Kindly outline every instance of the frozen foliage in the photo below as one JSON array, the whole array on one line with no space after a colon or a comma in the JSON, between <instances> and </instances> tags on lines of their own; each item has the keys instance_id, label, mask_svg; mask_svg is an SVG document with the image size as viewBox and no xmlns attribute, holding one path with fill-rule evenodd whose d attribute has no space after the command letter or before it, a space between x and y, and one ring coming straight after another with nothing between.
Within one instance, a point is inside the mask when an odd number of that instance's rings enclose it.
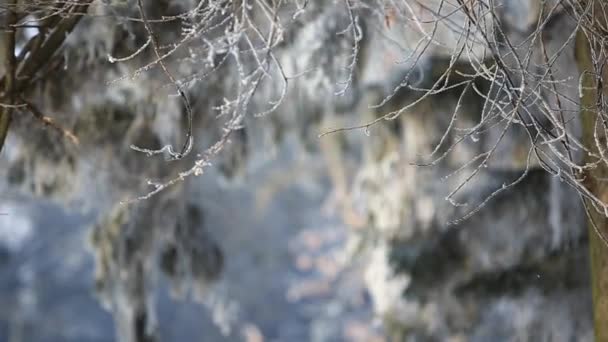
<instances>
[{"instance_id":1,"label":"frozen foliage","mask_svg":"<svg viewBox=\"0 0 608 342\"><path fill-rule=\"evenodd\" d=\"M379 312L397 333L438 339L468 335L484 339L488 323L520 309L530 317L512 325L529 337L543 308L551 306L558 293L539 294L535 285L523 280L521 291L504 300L482 292L495 286L486 274L514 276L522 269L543 269L554 251L582 241L582 212L576 194L586 198L596 210L605 211L607 206L582 184L582 171L605 161L598 135L599 156L582 145L578 114L580 86L574 59L574 37L580 21L587 19L585 8L575 1L447 1L319 1L214 0L210 1L41 1L8 3L0 8L17 31L3 48L8 60L2 67L6 97L1 118L16 112L5 148L11 152L6 176L12 184L41 195L93 206L99 217L91 235L97 262L97 284L101 299L114 314L122 340L155 340L157 327L152 291L161 272L170 278L176 292L204 297L203 290L222 272L224 256L205 226L193 179L215 165L223 172L216 182L247 179L248 172L271 159L277 145L293 143L308 153L329 155L328 164L336 189L336 207L343 210L346 220L362 229L351 234L372 258L367 280ZM306 162L300 170L274 181L288 183L321 166ZM565 267L545 272L561 277L577 252L558 255ZM547 322L536 336L545 338L556 323ZM582 325L573 325L567 334L578 337ZM36 34L20 29L21 25L39 29ZM469 289L480 296L466 297ZM585 155L596 161L585 164ZM585 285L575 283L573 292Z\"/></svg>"}]
</instances>

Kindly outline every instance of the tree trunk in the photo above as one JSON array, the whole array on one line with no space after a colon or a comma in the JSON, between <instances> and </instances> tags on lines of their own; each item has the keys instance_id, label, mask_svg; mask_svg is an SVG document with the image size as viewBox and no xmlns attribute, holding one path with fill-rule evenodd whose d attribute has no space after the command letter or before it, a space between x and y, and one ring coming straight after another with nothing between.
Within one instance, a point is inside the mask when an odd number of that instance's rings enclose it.
<instances>
[{"instance_id":1,"label":"tree trunk","mask_svg":"<svg viewBox=\"0 0 608 342\"><path fill-rule=\"evenodd\" d=\"M4 23L6 27L3 39L0 43L4 45L0 51L4 51L4 59L5 79L3 92L4 96L0 100L3 105L0 109L0 150L1 150L7 135L10 124L13 109L12 107L15 103L14 99L15 63L15 45L16 29L14 26L17 22L16 8L17 4L16 0L7 1L7 8Z\"/></svg>"},{"instance_id":2,"label":"tree trunk","mask_svg":"<svg viewBox=\"0 0 608 342\"><path fill-rule=\"evenodd\" d=\"M593 28L595 32L592 34L588 27L581 26L576 39L576 57L579 69L582 74L581 85L581 109L580 113L583 126L583 143L593 154L600 155L597 145L603 146L605 150L607 140L601 129L595 125L602 106L598 105L602 91L607 94L606 90L602 88L602 84L608 82L608 73L597 75L598 69L596 64L594 67L593 60L605 60L606 56L597 56L603 54L597 45L597 41L590 41L589 36L601 34L605 35L604 26L606 22L605 18L600 18L603 12L595 10L589 19L593 19ZM587 201L589 224L589 238L593 307L595 334L595 341L608 341L608 247L603 237L608 236L608 217L602 212L597 211L589 201ZM608 203L608 183L604 180L608 178L608 167L605 162L600 162L593 168L588 170L584 176L586 187L598 198L604 203ZM597 162L597 158L591 157L588 153L586 162ZM595 0L593 6L597 9L602 5ZM596 139L600 141L598 145Z\"/></svg>"}]
</instances>

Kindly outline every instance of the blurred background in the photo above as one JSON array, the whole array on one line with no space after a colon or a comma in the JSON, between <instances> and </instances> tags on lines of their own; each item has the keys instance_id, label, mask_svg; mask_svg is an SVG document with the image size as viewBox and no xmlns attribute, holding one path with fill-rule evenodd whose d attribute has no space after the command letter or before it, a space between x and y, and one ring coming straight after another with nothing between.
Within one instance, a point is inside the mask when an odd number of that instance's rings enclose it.
<instances>
[{"instance_id":1,"label":"blurred background","mask_svg":"<svg viewBox=\"0 0 608 342\"><path fill-rule=\"evenodd\" d=\"M3 1L0 14L19 13L15 51L23 65L41 53L45 60L22 92L31 111L16 109L0 158L0 341L593 341L585 216L578 195L559 177L544 171L532 153L527 129L506 119L485 104L489 95L503 96L491 86L499 82L472 75L469 61L452 53L464 43L469 55L483 55L487 45L460 41L463 30L452 26L465 20L455 1L355 2L193 1L46 1ZM517 47L503 58L507 64L527 55L526 75L516 82L531 84L525 108L531 116L547 107L560 106L569 133L578 137L578 75L571 36L577 24L553 1L502 0L496 10L497 26ZM36 50L35 43L75 16L80 18L55 52ZM439 91L429 91L449 67L459 68ZM424 29L434 34L438 43L419 48ZM534 87L547 78L550 69L554 88ZM547 25L531 31L541 18ZM376 120L392 112L391 120Z\"/></svg>"}]
</instances>

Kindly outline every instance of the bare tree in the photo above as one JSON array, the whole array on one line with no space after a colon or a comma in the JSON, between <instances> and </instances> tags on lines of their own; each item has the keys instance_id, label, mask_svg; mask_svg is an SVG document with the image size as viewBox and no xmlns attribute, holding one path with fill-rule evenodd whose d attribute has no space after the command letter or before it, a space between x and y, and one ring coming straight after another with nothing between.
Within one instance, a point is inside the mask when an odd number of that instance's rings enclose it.
<instances>
[{"instance_id":1,"label":"bare tree","mask_svg":"<svg viewBox=\"0 0 608 342\"><path fill-rule=\"evenodd\" d=\"M72 148L90 151L100 145L98 121L83 127L86 118L59 114L66 106L54 108L40 96L57 75L70 76L61 66L69 64L69 54L85 38L71 33L103 19L121 27L120 35L136 37L125 44L115 38L102 61L94 50L89 59L115 69L112 77L100 77L107 87L134 87L152 73L164 81L157 87L176 98L166 117L135 118L123 132L130 147L126 159L139 158L153 166L150 173L138 169L148 180L122 192L124 202L142 206L144 211L176 203L183 213L188 205L179 200L188 177L201 175L218 156L250 144L248 133L258 126L257 121L268 117L278 132L290 124L307 136L305 119L322 126L328 116L341 117L343 126L319 132L324 142L340 150L336 136L356 130L367 131L381 125L396 125L439 93L454 93L454 109L445 119L446 128L434 145L412 164L427 168L447 163L452 171L444 176L453 187L446 199L458 216L451 222L456 224L472 217L495 198L523 181L530 171L541 168L577 190L590 217L596 336L601 341L608 335L607 241L608 207L604 186L606 158L605 88L606 6L602 1L548 0L529 2L528 15L519 14L512 0L435 0L381 1L345 0L341 2L241 0L183 1L174 6L169 0L156 4L149 1L10 1L0 5L3 21L0 138L1 147L13 121L25 122L14 132L27 138L29 125L41 124L49 127L73 147L62 146L59 152L79 156ZM466 185L492 167L500 167L506 136L517 135L526 147L521 155L522 173L490 191L474 203L466 203ZM139 297L130 317L132 324L125 328L134 340L144 340L141 331L152 332L145 318L149 309L144 297ZM99 255L101 273L123 267L141 271L153 253L146 246L135 265L114 265L108 252ZM374 38L381 35L395 44L391 63L374 58ZM100 251L120 243L122 237L111 229L95 234ZM546 37L557 19L569 17L572 28L556 41ZM286 119L273 116L294 103L305 107L305 118ZM563 68L573 60L566 52L575 44L580 77ZM391 68L392 79L380 82L369 75L379 68ZM480 116L468 116L467 104L472 98L481 99ZM455 160L452 152L461 148L473 149L469 159ZM212 137L196 136L200 127L212 127ZM337 170L334 177L346 189L344 170ZM163 125L163 119L171 122L166 132L149 128ZM135 277L133 283L145 289L146 277ZM192 101L194 92L209 94L204 100ZM20 117L29 113L36 120L31 124ZM72 85L72 100L83 95ZM221 259L213 247L206 257ZM110 215L115 219L125 213L117 209ZM218 270L210 267L208 278L214 278ZM471 146L481 138L485 143ZM184 245L187 239L172 242ZM127 224L123 221L105 226Z\"/></svg>"}]
</instances>

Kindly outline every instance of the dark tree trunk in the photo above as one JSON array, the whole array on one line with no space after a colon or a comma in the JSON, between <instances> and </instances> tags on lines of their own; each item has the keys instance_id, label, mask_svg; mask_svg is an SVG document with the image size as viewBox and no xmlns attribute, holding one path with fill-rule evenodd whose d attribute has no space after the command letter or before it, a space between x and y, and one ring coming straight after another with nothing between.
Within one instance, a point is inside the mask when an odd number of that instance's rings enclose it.
<instances>
[{"instance_id":1,"label":"dark tree trunk","mask_svg":"<svg viewBox=\"0 0 608 342\"><path fill-rule=\"evenodd\" d=\"M597 44L603 43L588 38L600 34L605 35L606 18L600 18L602 11L592 11L593 27L581 26L577 35L576 48L576 56L580 72L584 74L581 83L581 117L583 124L583 141L585 145L593 153L599 155L596 138L605 149L607 139L597 128L596 123L601 107L598 102L602 92L608 96L608 92L601 87L608 79L608 73L597 75L597 65L594 65L593 60L605 60L606 56L596 56L602 53ZM597 210L587 201L589 224L589 240L591 263L592 287L595 334L595 341L608 341L608 247L604 237L608 236L608 218L604 213ZM608 176L608 167L605 162L601 162L584 174L586 187L599 199L604 203L608 203L608 184L605 180ZM597 162L597 158L587 155L587 162ZM597 2L605 0L594 0L594 5L596 9L602 6ZM595 33L590 33L592 28ZM584 4L589 2L583 1Z\"/></svg>"}]
</instances>

